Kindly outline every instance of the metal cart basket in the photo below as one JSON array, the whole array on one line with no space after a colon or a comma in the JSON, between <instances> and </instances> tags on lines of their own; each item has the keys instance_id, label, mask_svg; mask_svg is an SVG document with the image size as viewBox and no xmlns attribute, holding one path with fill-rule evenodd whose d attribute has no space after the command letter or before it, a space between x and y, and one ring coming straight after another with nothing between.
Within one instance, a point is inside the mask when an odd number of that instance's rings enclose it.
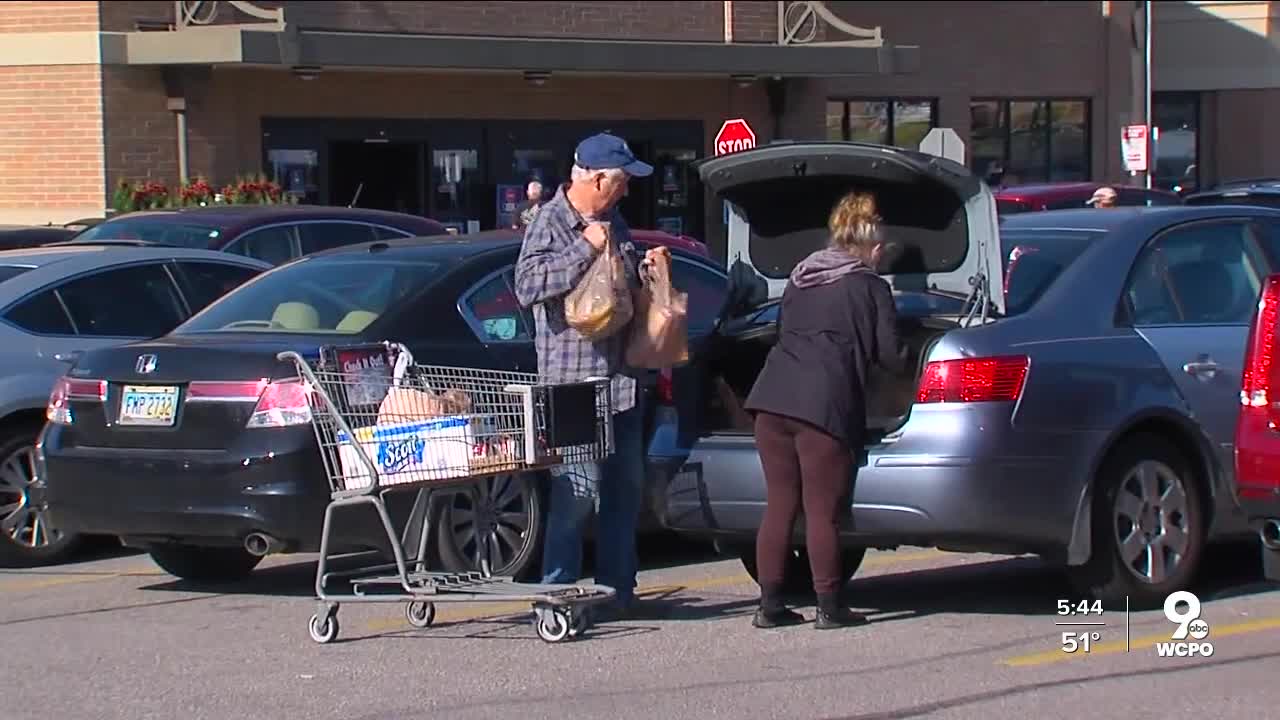
<instances>
[{"instance_id":1,"label":"metal cart basket","mask_svg":"<svg viewBox=\"0 0 1280 720\"><path fill-rule=\"evenodd\" d=\"M588 607L614 598L615 589L600 585L520 583L509 577L496 577L482 558L478 572L438 572L426 570L427 543L431 534L430 503L432 491L476 492L475 482L492 475L602 460L613 451L609 380L601 378L565 385L541 385L533 374L415 364L407 347L391 343L323 347L314 366L296 352L281 352L277 358L297 365L299 393L306 393L312 423L332 493L324 515L316 583L319 608L308 624L312 640L327 644L339 635L338 610L342 602L405 602L408 624L423 629L434 623L437 602L531 602L537 634L547 643L580 635L589 625ZM338 572L328 571L335 509L359 505L372 505L380 520L395 561ZM398 538L384 499L388 493L415 490L418 494L402 535ZM330 590L338 581L348 585L340 591Z\"/></svg>"}]
</instances>

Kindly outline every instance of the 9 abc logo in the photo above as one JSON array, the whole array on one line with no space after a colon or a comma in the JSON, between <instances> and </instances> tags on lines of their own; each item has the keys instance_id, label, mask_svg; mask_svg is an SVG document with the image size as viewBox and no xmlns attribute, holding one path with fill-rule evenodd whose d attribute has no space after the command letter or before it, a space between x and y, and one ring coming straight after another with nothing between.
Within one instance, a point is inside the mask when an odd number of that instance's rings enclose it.
<instances>
[{"instance_id":1,"label":"9 abc logo","mask_svg":"<svg viewBox=\"0 0 1280 720\"><path fill-rule=\"evenodd\" d=\"M1211 642L1202 642L1210 633L1209 624L1201 617L1202 607L1200 600L1193 592L1179 591L1171 594L1166 598L1163 608L1166 618L1177 626L1171 637L1173 642L1156 643L1157 654L1161 656L1176 657L1212 656L1215 650ZM1179 610L1180 603L1187 605L1184 611Z\"/></svg>"}]
</instances>

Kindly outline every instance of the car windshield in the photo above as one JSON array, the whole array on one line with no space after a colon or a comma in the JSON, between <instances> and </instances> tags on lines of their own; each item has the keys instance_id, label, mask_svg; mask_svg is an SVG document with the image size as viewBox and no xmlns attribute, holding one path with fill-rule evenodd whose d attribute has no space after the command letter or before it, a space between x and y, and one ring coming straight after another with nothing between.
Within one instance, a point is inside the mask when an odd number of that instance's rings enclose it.
<instances>
[{"instance_id":1,"label":"car windshield","mask_svg":"<svg viewBox=\"0 0 1280 720\"><path fill-rule=\"evenodd\" d=\"M353 255L319 258L305 258L259 276L226 295L176 329L174 334L187 334L232 331L356 335L403 298L432 284L444 274L444 262L400 258L392 259Z\"/></svg>"},{"instance_id":2,"label":"car windshield","mask_svg":"<svg viewBox=\"0 0 1280 720\"><path fill-rule=\"evenodd\" d=\"M217 240L221 234L221 229L216 227L154 220L130 220L126 217L102 223L87 229L74 238L74 242L93 242L107 240L132 240L197 249L207 249L219 245Z\"/></svg>"},{"instance_id":3,"label":"car windshield","mask_svg":"<svg viewBox=\"0 0 1280 720\"><path fill-rule=\"evenodd\" d=\"M1028 311L1068 266L1078 258L1089 245L1105 234L1103 230L1074 231L1070 230L1001 230L1001 239L1004 267L1004 287L1007 316L1017 315Z\"/></svg>"}]
</instances>

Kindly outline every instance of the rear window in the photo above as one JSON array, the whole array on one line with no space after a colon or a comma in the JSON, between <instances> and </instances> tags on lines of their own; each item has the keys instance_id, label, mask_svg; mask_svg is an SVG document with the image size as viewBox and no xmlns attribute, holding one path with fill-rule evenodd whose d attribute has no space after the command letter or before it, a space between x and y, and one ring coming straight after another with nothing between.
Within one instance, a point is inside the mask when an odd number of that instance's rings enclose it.
<instances>
[{"instance_id":1,"label":"rear window","mask_svg":"<svg viewBox=\"0 0 1280 720\"><path fill-rule=\"evenodd\" d=\"M743 210L750 225L750 254L754 267L768 278L785 279L797 263L809 254L826 246L829 235L826 225L830 212L841 197L851 191L870 192L875 196L879 213L882 217L890 261L884 271L891 274L947 273L961 266L968 251L968 226L965 206L953 191L939 184L923 180L909 183L878 183L838 176L815 176L801 178L791 177L754 182L730 189L725 198Z\"/></svg>"},{"instance_id":2,"label":"rear window","mask_svg":"<svg viewBox=\"0 0 1280 720\"><path fill-rule=\"evenodd\" d=\"M1199 206L1208 205L1239 205L1269 207L1273 208L1280 207L1280 194L1266 193L1246 193L1236 194L1226 193L1187 198L1186 204Z\"/></svg>"},{"instance_id":3,"label":"rear window","mask_svg":"<svg viewBox=\"0 0 1280 720\"><path fill-rule=\"evenodd\" d=\"M1089 245L1105 235L1105 231L1021 230L1002 230L1001 239L1004 267L1004 287L1007 315L1017 315L1028 311L1050 287L1064 270L1080 256Z\"/></svg>"},{"instance_id":4,"label":"rear window","mask_svg":"<svg viewBox=\"0 0 1280 720\"><path fill-rule=\"evenodd\" d=\"M344 256L337 258L305 259L264 274L228 293L175 330L175 334L229 331L264 331L276 333L294 333L356 335L399 301L429 286L445 273L445 263L421 260L372 258L360 256Z\"/></svg>"},{"instance_id":5,"label":"rear window","mask_svg":"<svg viewBox=\"0 0 1280 720\"><path fill-rule=\"evenodd\" d=\"M75 242L90 242L106 240L134 240L197 249L205 249L220 245L218 239L221 234L220 228L209 226L151 220L147 221L122 219L104 222L88 229L75 237Z\"/></svg>"},{"instance_id":6,"label":"rear window","mask_svg":"<svg viewBox=\"0 0 1280 720\"><path fill-rule=\"evenodd\" d=\"M1031 210L1030 206L1021 201L1017 200L1005 199L997 198L996 201L998 214L1004 215L1025 213Z\"/></svg>"},{"instance_id":7,"label":"rear window","mask_svg":"<svg viewBox=\"0 0 1280 720\"><path fill-rule=\"evenodd\" d=\"M32 269L28 267L14 266L0 266L0 284L8 280L27 272Z\"/></svg>"}]
</instances>

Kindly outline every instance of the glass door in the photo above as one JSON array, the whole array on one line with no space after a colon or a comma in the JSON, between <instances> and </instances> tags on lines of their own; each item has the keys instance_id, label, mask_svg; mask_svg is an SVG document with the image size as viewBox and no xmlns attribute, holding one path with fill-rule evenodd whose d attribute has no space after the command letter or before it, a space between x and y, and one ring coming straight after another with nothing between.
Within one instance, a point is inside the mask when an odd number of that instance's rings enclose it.
<instances>
[{"instance_id":1,"label":"glass door","mask_svg":"<svg viewBox=\"0 0 1280 720\"><path fill-rule=\"evenodd\" d=\"M655 155L655 228L676 235L693 235L697 233L697 220L701 215L701 187L690 166L698 157L698 151L690 148L660 148Z\"/></svg>"}]
</instances>

